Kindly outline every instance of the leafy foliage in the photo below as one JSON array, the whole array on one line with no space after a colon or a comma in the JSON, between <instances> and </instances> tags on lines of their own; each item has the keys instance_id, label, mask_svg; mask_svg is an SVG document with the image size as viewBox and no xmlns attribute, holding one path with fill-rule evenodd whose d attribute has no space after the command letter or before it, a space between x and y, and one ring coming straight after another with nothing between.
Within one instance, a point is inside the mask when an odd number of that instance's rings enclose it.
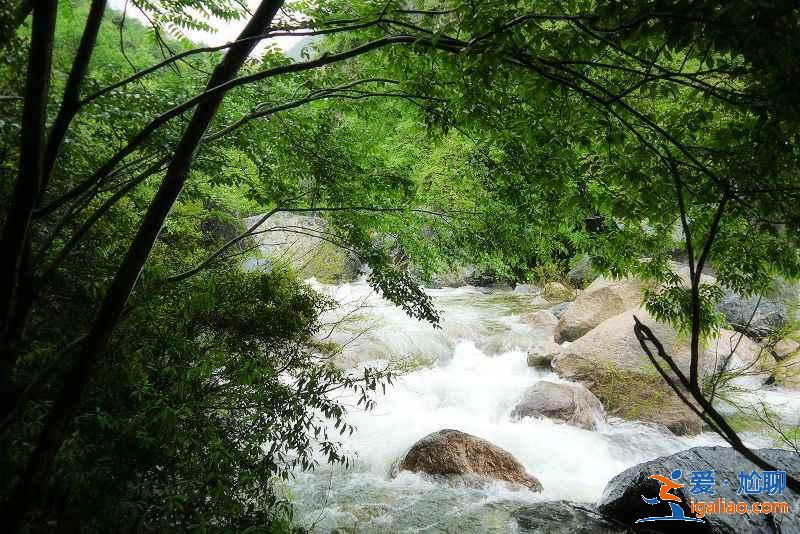
<instances>
[{"instance_id":1,"label":"leafy foliage","mask_svg":"<svg viewBox=\"0 0 800 534\"><path fill-rule=\"evenodd\" d=\"M278 210L320 214L328 226L316 235L368 266L368 283L412 316L436 324L439 316L420 284L449 269L470 265L510 282L562 276L576 255L588 255L600 272L617 276L633 274L657 284L647 295L647 306L657 318L690 329L692 295L673 271L676 258L712 267L720 286L699 286L700 324L706 334L721 323L714 309L722 285L743 294L763 293L776 276L800 277L798 190L798 9L788 2L538 1L503 2L454 0L416 3L325 0L291 2L278 25L326 36L308 47L303 67L271 47L246 62L193 155L186 185L159 236L55 461L54 475L35 511L34 525L77 518L84 529L107 532L122 522L142 531L291 529L275 482L322 460L348 465L332 433L353 431L332 391L354 390L364 408L373 406L372 393L392 379L391 369L342 370L334 365L330 347L319 341L320 315L334 304L307 288L290 269L241 270L253 244L243 240L232 250L219 247L244 230L237 221L246 216ZM153 199L197 100L224 51L192 52L188 34L243 17L247 10L237 0L134 1L131 6L149 16L148 28L111 11L104 17L76 108L45 190L34 206L24 281L34 289L24 335L8 351L18 357L0 392L19 401L3 420L1 494L9 492L53 406L75 353ZM4 4L4 52L0 69L0 214L5 222L12 207L19 162L29 31ZM60 1L47 124L55 122L89 10L88 2ZM187 54L152 71L139 71L177 53Z\"/></svg>"}]
</instances>

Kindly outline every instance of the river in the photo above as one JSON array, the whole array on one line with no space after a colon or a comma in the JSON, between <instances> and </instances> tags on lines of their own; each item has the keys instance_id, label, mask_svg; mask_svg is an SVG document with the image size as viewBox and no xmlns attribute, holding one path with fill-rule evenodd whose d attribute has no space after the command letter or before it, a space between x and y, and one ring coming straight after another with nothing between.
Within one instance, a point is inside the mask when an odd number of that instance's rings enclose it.
<instances>
[{"instance_id":1,"label":"river","mask_svg":"<svg viewBox=\"0 0 800 534\"><path fill-rule=\"evenodd\" d=\"M327 319L334 323L346 318L334 335L345 347L341 359L351 366L403 360L412 367L383 393L376 394L377 408L368 412L355 407L355 399L344 396L340 400L350 408L348 420L358 428L355 434L341 437L344 450L356 460L349 469L322 464L313 472L299 473L288 483L287 492L294 504L298 523L316 532L516 532L525 530L524 511L558 501L590 505L598 500L607 482L617 473L638 463L694 446L722 444L720 437L710 433L680 438L657 426L611 418L593 432L545 419L510 420L509 413L526 387L539 380L561 381L553 372L527 367L526 351L548 342L551 331L525 321L526 313L551 306L507 289L458 288L428 290L442 316L441 329L413 319L372 292L363 280L334 287L310 281L311 285L340 301L341 307ZM407 471L391 478L392 465L421 437L445 428L457 429L484 438L512 453L544 486L543 492L513 491L499 484L480 488L451 487ZM764 398L779 411L797 414L797 404L785 406L786 392L769 391ZM552 531L570 532L580 526L556 513L552 515ZM768 435L746 435L750 445L767 446L772 443Z\"/></svg>"}]
</instances>

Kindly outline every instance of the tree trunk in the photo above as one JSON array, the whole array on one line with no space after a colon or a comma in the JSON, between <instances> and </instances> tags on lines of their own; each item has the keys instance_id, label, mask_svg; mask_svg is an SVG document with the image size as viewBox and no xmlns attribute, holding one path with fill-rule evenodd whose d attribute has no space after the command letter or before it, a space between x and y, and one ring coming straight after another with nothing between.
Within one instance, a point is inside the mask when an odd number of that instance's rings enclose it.
<instances>
[{"instance_id":1,"label":"tree trunk","mask_svg":"<svg viewBox=\"0 0 800 534\"><path fill-rule=\"evenodd\" d=\"M47 482L53 461L63 442L67 426L77 409L96 363L106 347L163 225L184 184L197 147L217 111L225 92L221 92L198 105L175 150L174 155L160 186L145 215L137 233L126 254L105 297L83 346L77 355L74 365L67 372L64 383L48 416L36 447L29 458L26 468L17 481L5 508L3 522L7 532L12 533L19 529L33 501ZM258 41L254 39L231 47L210 78L207 88L215 87L235 77ZM263 0L237 40L258 35L266 31L283 2L274 0Z\"/></svg>"},{"instance_id":2,"label":"tree trunk","mask_svg":"<svg viewBox=\"0 0 800 534\"><path fill-rule=\"evenodd\" d=\"M36 4L34 12L25 91L20 144L20 163L11 205L2 232L0 263L0 391L8 390L10 383L10 374L15 362L15 351L13 346L20 323L24 319L19 312L29 308L19 294L29 292L29 288L21 288L20 282L23 268L30 268L25 259L30 259L30 229L33 210L38 201L41 190L45 123L46 118L54 33L57 14L57 0L42 0Z\"/></svg>"},{"instance_id":3,"label":"tree trunk","mask_svg":"<svg viewBox=\"0 0 800 534\"><path fill-rule=\"evenodd\" d=\"M88 69L106 6L106 0L93 0L91 6L79 47L76 53L67 83L64 92L60 109L51 129L45 151L42 175L42 193L45 190L53 171L58 153L67 132L70 123L79 109L80 93L81 86Z\"/></svg>"}]
</instances>

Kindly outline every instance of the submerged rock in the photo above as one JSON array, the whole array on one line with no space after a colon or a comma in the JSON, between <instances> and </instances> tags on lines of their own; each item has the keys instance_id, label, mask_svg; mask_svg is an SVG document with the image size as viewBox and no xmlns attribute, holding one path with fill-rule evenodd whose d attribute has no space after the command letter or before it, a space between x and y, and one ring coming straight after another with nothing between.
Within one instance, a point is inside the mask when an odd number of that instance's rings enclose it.
<instances>
[{"instance_id":1,"label":"submerged rock","mask_svg":"<svg viewBox=\"0 0 800 534\"><path fill-rule=\"evenodd\" d=\"M786 488L781 495L737 495L739 472L763 471L731 448L725 447L696 447L691 449L643 463L630 468L617 475L608 483L598 504L599 510L608 517L631 526L639 518L670 515L670 507L664 503L649 505L641 497L653 498L658 496L660 484L648 476L656 474L668 477L677 469L682 472L677 482L687 485L673 491L682 501L679 505L684 511L685 516L691 517L689 502L693 498L697 501L713 501L720 497L727 502L786 501L789 505L789 513L772 515L706 514L703 523L673 522L648 522L646 528L661 532L707 532L731 534L756 533L800 533L800 498ZM800 475L800 457L793 452L774 449L762 449L754 451L763 459L795 476ZM714 470L714 495L690 495L688 484L692 471L703 471Z\"/></svg>"},{"instance_id":2,"label":"submerged rock","mask_svg":"<svg viewBox=\"0 0 800 534\"><path fill-rule=\"evenodd\" d=\"M510 453L483 439L457 430L444 429L425 436L414 444L399 464L398 469L424 473L447 478L457 478L467 481L471 478L498 480L526 487L535 493L543 490L540 482L532 475L527 473L523 465Z\"/></svg>"},{"instance_id":3,"label":"submerged rock","mask_svg":"<svg viewBox=\"0 0 800 534\"><path fill-rule=\"evenodd\" d=\"M601 277L594 280L575 300L560 317L559 324L555 336L556 342L573 341L579 338L604 321L627 310L636 308L640 305L643 286L640 281L630 278L615 281Z\"/></svg>"},{"instance_id":4,"label":"submerged rock","mask_svg":"<svg viewBox=\"0 0 800 534\"><path fill-rule=\"evenodd\" d=\"M596 396L579 383L559 383L544 381L539 381L527 389L511 413L511 417L517 419L527 417L544 417L563 421L574 426L590 430L596 429L598 419L603 419L603 408Z\"/></svg>"}]
</instances>

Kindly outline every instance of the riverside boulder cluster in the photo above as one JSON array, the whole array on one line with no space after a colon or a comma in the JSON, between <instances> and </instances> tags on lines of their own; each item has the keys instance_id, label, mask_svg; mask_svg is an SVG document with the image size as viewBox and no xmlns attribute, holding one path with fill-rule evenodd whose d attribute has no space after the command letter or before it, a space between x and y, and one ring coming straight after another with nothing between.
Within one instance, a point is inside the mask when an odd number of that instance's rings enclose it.
<instances>
[{"instance_id":1,"label":"riverside boulder cluster","mask_svg":"<svg viewBox=\"0 0 800 534\"><path fill-rule=\"evenodd\" d=\"M526 390L511 412L510 418L545 417L593 431L608 415L656 424L679 436L702 432L702 422L659 376L633 334L634 316L650 327L680 368L688 373L689 341L672 327L656 320L643 308L642 294L646 284L631 278L617 280L597 277L568 304L555 307L559 317L547 310L539 310L522 319L552 330L553 341L542 350L528 354L528 366L552 369L559 381L540 380ZM451 484L492 480L536 492L543 490L541 484L511 454L481 438L452 429L444 429L421 438L395 466L393 474L403 470L426 473ZM653 472L684 464L694 469L711 469L735 481L738 470L754 467L728 447L698 447L633 466L612 479L591 513L575 513L603 532L625 531L641 514L658 515L659 510L642 508L641 495L656 496L659 488L647 477ZM703 379L723 372L749 377L764 385L774 383L786 387L800 388L800 344L791 334L780 340L754 334L750 324L729 322L740 331L721 329L712 339L705 340L700 365ZM782 516L706 516L704 523L693 526L699 532L800 532L800 499L787 489L780 498L790 503L790 513ZM795 453L776 449L762 449L756 452L797 476L800 466ZM789 309L791 302L772 303L769 309ZM688 497L682 493L684 507L688 517ZM744 304L733 307L740 312L749 300L743 298ZM773 325L785 319L772 315ZM730 310L731 296L722 304ZM731 487L725 495L735 500ZM764 501L766 495L747 498ZM568 298L569 292L559 292L559 296ZM532 290L535 299L544 296ZM569 509L571 503L559 503Z\"/></svg>"}]
</instances>

